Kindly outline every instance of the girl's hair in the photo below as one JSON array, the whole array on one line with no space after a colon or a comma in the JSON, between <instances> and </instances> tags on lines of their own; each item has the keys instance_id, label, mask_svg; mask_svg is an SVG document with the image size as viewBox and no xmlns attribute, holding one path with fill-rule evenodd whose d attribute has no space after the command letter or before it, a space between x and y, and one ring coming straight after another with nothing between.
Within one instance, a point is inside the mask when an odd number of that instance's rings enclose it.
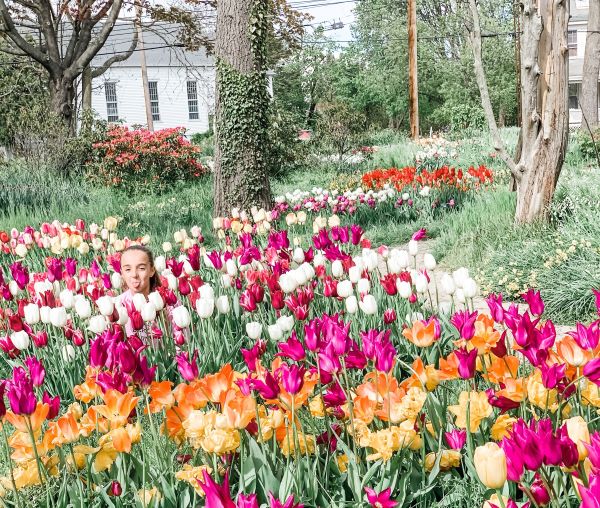
<instances>
[{"instance_id":1,"label":"girl's hair","mask_svg":"<svg viewBox=\"0 0 600 508\"><path fill-rule=\"evenodd\" d=\"M152 251L148 247L141 245L135 244L131 245L122 251L121 255L121 259L124 254L129 251L139 251L144 253L147 255L150 265L154 268L154 257ZM154 291L156 289L161 286L160 277L156 269L154 274L150 280L150 291Z\"/></svg>"}]
</instances>

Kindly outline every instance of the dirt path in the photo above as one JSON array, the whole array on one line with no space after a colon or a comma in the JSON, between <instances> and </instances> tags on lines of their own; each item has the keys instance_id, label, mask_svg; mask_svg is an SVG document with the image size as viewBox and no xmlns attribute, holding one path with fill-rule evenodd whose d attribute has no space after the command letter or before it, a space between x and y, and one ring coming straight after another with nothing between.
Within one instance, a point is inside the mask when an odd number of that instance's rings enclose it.
<instances>
[{"instance_id":1,"label":"dirt path","mask_svg":"<svg viewBox=\"0 0 600 508\"><path fill-rule=\"evenodd\" d=\"M439 292L438 298L440 303L445 302L452 303L452 296L444 292L441 280L445 273L452 273L452 271L442 263L437 266L433 273L429 273L430 277L433 275L434 279L431 286L437 288ZM424 267L424 257L426 253L432 253L435 242L436 241L432 239L418 241L419 247L417 258L417 267ZM480 312L489 313L489 309L485 300L479 293L473 300L474 309ZM575 329L575 325L559 325L555 323L557 337L561 337L570 331ZM513 302L518 304L521 312L527 308L526 304L522 302ZM387 271L387 265L383 261L380 270ZM396 248L408 250L408 243ZM435 295L433 292L432 296L435 300ZM466 267L471 271L472 267Z\"/></svg>"}]
</instances>

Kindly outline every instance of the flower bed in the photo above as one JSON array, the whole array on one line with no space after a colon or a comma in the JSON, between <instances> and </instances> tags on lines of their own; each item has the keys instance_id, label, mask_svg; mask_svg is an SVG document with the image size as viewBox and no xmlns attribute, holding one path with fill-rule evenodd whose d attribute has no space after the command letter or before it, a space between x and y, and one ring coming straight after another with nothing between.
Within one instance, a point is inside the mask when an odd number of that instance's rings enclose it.
<instances>
[{"instance_id":1,"label":"flower bed","mask_svg":"<svg viewBox=\"0 0 600 508\"><path fill-rule=\"evenodd\" d=\"M371 245L361 228L304 220L313 233L307 243L275 228L272 215L256 209L251 222L245 214L215 221L222 243L218 250L205 251L200 229L178 231L155 262L162 286L127 306L121 302L120 251L134 240L118 237L118 220L108 217L102 226L54 223L6 236L1 285L3 336L0 340L5 381L1 383L4 448L11 456L11 468L0 481L5 498L23 505L36 487L55 505L192 506L406 506L442 502L449 480L472 482L474 499L485 495L486 506L598 505L598 478L600 437L595 413L600 406L599 322L578 325L569 336L558 337L551 321L544 320L544 303L538 292L525 292L526 310L503 304L500 295L488 298L489 313L471 309L477 286L465 268L436 278L436 260L426 254L421 267L415 262L423 232L417 233L406 251ZM452 299L439 300L438 282ZM126 337L127 322L137 331Z\"/></svg>"}]
</instances>

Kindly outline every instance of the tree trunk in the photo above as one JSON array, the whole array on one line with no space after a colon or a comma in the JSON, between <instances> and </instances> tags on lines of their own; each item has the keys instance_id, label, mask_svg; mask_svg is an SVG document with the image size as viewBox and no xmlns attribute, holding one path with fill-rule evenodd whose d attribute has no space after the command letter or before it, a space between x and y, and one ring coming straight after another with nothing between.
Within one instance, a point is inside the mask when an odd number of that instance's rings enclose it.
<instances>
[{"instance_id":1,"label":"tree trunk","mask_svg":"<svg viewBox=\"0 0 600 508\"><path fill-rule=\"evenodd\" d=\"M518 181L516 214L515 219L517 223L527 223L547 219L550 205L564 160L568 141L568 56L567 33L569 14L569 5L567 0L523 0L522 73L522 131L523 147L520 160L517 166L523 177Z\"/></svg>"},{"instance_id":2,"label":"tree trunk","mask_svg":"<svg viewBox=\"0 0 600 508\"><path fill-rule=\"evenodd\" d=\"M74 104L75 94L74 81L62 76L50 78L49 84L50 102L53 113L59 117L70 135L75 133Z\"/></svg>"},{"instance_id":3,"label":"tree trunk","mask_svg":"<svg viewBox=\"0 0 600 508\"><path fill-rule=\"evenodd\" d=\"M217 7L217 22L215 52L217 59L216 100L216 141L214 179L214 213L218 216L230 216L232 208L247 210L254 206L268 208L271 204L271 195L268 176L268 123L269 98L264 67L265 63L269 0L219 0Z\"/></svg>"},{"instance_id":4,"label":"tree trunk","mask_svg":"<svg viewBox=\"0 0 600 508\"><path fill-rule=\"evenodd\" d=\"M591 129L598 125L598 87L600 67L600 0L591 0L589 3L589 11L586 42L582 77L581 108L584 119L582 123L582 128L587 123Z\"/></svg>"}]
</instances>

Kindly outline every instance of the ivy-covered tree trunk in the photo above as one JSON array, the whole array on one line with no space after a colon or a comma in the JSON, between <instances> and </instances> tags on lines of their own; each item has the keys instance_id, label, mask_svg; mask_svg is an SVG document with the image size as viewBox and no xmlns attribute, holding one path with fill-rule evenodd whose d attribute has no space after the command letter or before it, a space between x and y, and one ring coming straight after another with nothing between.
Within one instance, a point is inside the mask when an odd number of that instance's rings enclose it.
<instances>
[{"instance_id":1,"label":"ivy-covered tree trunk","mask_svg":"<svg viewBox=\"0 0 600 508\"><path fill-rule=\"evenodd\" d=\"M216 216L229 216L233 207L249 211L252 206L269 208L271 203L267 161L269 97L266 84L265 61L269 5L269 0L220 0L217 4L217 22L215 52L217 61L216 96L216 141L214 179L214 212Z\"/></svg>"}]
</instances>

